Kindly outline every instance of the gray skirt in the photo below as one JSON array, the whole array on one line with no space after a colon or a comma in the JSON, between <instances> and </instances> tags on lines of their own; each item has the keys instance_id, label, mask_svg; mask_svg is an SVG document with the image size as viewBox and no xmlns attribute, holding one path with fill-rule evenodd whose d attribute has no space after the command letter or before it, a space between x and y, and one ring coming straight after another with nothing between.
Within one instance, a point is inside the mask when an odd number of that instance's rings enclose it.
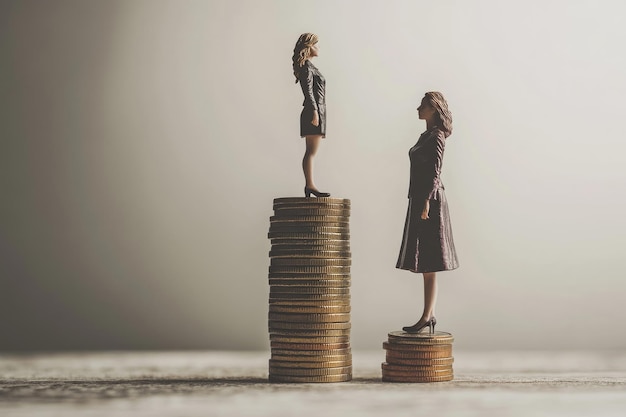
<instances>
[{"instance_id":1,"label":"gray skirt","mask_svg":"<svg viewBox=\"0 0 626 417\"><path fill-rule=\"evenodd\" d=\"M410 197L401 246L396 268L407 270L418 273L452 270L458 268L459 264L454 244L448 206L444 191L440 189L437 193L437 200L430 200L429 219L422 220L421 215L424 205L424 201L414 201Z\"/></svg>"},{"instance_id":2,"label":"gray skirt","mask_svg":"<svg viewBox=\"0 0 626 417\"><path fill-rule=\"evenodd\" d=\"M325 106L320 106L318 111L319 121L318 126L314 126L311 122L313 118L313 109L309 108L303 108L300 117L300 136L303 137L311 135L321 135L325 138L326 128L326 113Z\"/></svg>"}]
</instances>

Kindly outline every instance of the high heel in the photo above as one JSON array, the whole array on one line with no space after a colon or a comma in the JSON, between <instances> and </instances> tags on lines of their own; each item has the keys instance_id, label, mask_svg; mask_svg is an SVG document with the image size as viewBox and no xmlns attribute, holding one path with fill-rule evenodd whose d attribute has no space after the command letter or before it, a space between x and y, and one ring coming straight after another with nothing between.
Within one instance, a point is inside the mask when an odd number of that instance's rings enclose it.
<instances>
[{"instance_id":1,"label":"high heel","mask_svg":"<svg viewBox=\"0 0 626 417\"><path fill-rule=\"evenodd\" d=\"M429 332L430 334L434 333L435 326L437 322L435 317L433 317L427 321L420 326L418 328L417 324L412 326L407 326L403 327L403 331L407 332L408 333L418 333L423 329L426 327L429 327Z\"/></svg>"},{"instance_id":2,"label":"high heel","mask_svg":"<svg viewBox=\"0 0 626 417\"><path fill-rule=\"evenodd\" d=\"M311 194L315 195L315 197L329 197L330 195L330 193L322 192L315 190L311 188L305 187L304 189L305 197L310 197Z\"/></svg>"}]
</instances>

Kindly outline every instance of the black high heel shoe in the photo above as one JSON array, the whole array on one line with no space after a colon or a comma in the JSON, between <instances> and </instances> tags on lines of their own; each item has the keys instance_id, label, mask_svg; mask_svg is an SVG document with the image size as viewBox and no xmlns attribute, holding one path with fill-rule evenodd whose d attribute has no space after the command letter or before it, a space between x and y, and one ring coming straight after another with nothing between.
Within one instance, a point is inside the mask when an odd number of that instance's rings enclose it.
<instances>
[{"instance_id":1,"label":"black high heel shoe","mask_svg":"<svg viewBox=\"0 0 626 417\"><path fill-rule=\"evenodd\" d=\"M425 322L425 323L418 327L417 324L412 326L407 326L403 327L403 331L404 331L408 333L419 333L423 328L428 327L429 327L429 332L430 334L434 333L435 326L437 322L435 317L432 317L432 318Z\"/></svg>"},{"instance_id":2,"label":"black high heel shoe","mask_svg":"<svg viewBox=\"0 0 626 417\"><path fill-rule=\"evenodd\" d=\"M330 193L322 192L306 187L304 189L305 197L310 197L311 194L315 195L315 197L329 197L330 195Z\"/></svg>"}]
</instances>

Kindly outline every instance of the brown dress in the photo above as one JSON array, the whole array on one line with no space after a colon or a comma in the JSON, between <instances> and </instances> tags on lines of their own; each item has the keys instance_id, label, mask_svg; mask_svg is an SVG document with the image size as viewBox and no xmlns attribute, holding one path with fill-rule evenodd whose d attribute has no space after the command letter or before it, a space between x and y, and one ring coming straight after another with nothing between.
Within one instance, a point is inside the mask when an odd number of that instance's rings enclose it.
<instances>
[{"instance_id":1,"label":"brown dress","mask_svg":"<svg viewBox=\"0 0 626 417\"><path fill-rule=\"evenodd\" d=\"M443 131L435 127L423 133L416 144L408 151L411 165L411 173L409 191L409 202L400 252L396 267L418 273L443 271L456 269L459 265L453 240L452 231L448 207L443 185L440 178L446 137ZM422 220L421 215L427 198L430 204L429 219Z\"/></svg>"},{"instance_id":2,"label":"brown dress","mask_svg":"<svg viewBox=\"0 0 626 417\"><path fill-rule=\"evenodd\" d=\"M303 105L303 109L300 116L300 136L303 137L310 135L322 135L324 138L326 134L326 115L325 92L325 79L317 68L307 59L300 70L299 76L299 80L304 97ZM313 118L313 114L316 109L318 112L319 122L318 126L314 126L311 122Z\"/></svg>"}]
</instances>

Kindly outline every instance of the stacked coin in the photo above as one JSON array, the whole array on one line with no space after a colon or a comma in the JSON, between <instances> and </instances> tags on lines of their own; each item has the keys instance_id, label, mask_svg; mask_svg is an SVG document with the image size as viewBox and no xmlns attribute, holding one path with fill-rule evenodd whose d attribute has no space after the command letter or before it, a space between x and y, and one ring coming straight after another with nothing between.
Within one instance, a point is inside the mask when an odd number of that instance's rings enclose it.
<instances>
[{"instance_id":1,"label":"stacked coin","mask_svg":"<svg viewBox=\"0 0 626 417\"><path fill-rule=\"evenodd\" d=\"M340 382L352 380L352 359L350 345L350 271L351 259L349 237L350 200L331 198L276 198L273 205L275 215L270 218L269 237L271 241L269 276L269 327L271 354L269 362L269 380L277 382Z\"/></svg>"},{"instance_id":2,"label":"stacked coin","mask_svg":"<svg viewBox=\"0 0 626 417\"><path fill-rule=\"evenodd\" d=\"M449 381L453 379L453 365L452 348L453 336L449 333L437 331L430 333L420 333L414 334L401 331L395 331L388 334L388 341L383 343L383 347L386 351L386 362L382 363L382 382L434 382Z\"/></svg>"}]
</instances>

